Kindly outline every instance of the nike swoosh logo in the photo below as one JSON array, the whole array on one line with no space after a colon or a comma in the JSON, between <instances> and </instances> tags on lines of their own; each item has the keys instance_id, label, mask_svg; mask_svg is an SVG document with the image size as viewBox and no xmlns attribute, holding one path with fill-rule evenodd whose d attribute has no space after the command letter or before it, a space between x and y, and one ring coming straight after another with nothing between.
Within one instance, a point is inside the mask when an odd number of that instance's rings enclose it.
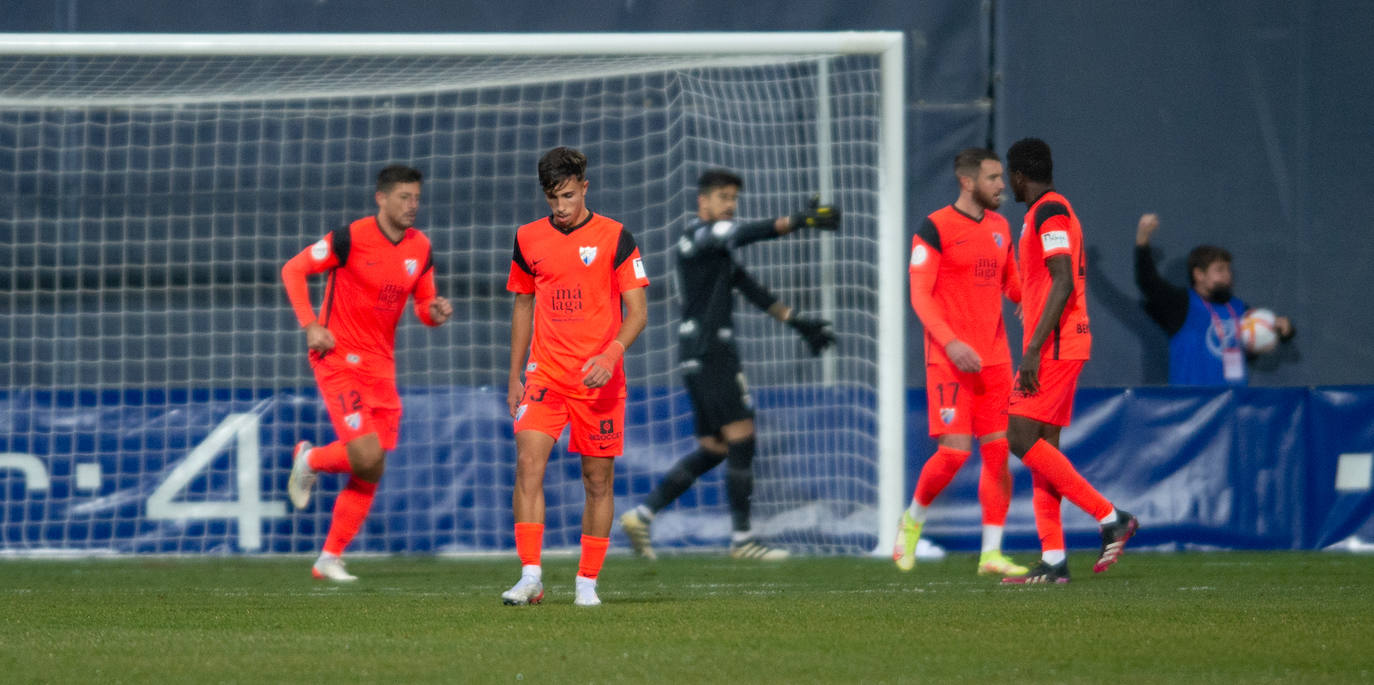
<instances>
[{"instance_id":1,"label":"nike swoosh logo","mask_svg":"<svg viewBox=\"0 0 1374 685\"><path fill-rule=\"evenodd\" d=\"M368 261L367 264L369 266L373 266L377 265L381 263L380 261Z\"/></svg>"}]
</instances>

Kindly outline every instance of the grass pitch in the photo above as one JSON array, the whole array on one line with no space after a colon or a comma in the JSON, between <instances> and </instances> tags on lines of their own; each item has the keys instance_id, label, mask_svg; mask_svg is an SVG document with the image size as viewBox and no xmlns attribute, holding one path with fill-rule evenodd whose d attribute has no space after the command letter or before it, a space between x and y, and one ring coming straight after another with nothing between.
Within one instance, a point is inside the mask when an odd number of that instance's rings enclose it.
<instances>
[{"instance_id":1,"label":"grass pitch","mask_svg":"<svg viewBox=\"0 0 1374 685\"><path fill-rule=\"evenodd\" d=\"M879 558L800 559L770 565L710 556L669 557L653 563L612 555L601 576L599 609L572 607L574 559L545 560L546 603L536 607L502 607L498 595L519 577L515 559L467 561L424 558L356 559L349 566L362 580L342 587L311 580L308 559L237 559L42 561L0 561L0 678L7 682L709 682L1345 682L1374 681L1374 557L1324 553L1128 553L1118 567L1094 577L1089 554L1070 556L1073 583L1058 587L1013 587L974 575L975 556L958 554L903 575Z\"/></svg>"}]
</instances>

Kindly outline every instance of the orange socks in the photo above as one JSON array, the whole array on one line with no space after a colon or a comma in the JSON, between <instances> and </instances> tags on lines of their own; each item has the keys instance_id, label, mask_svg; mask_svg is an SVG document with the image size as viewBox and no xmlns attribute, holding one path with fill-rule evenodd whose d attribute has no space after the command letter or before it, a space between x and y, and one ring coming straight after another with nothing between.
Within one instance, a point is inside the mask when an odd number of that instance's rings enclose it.
<instances>
[{"instance_id":1,"label":"orange socks","mask_svg":"<svg viewBox=\"0 0 1374 685\"><path fill-rule=\"evenodd\" d=\"M581 554L578 575L590 579L596 579L602 567L609 545L610 537L596 537L584 534L581 537Z\"/></svg>"},{"instance_id":2,"label":"orange socks","mask_svg":"<svg viewBox=\"0 0 1374 685\"><path fill-rule=\"evenodd\" d=\"M1066 457L1057 449L1042 439L1037 441L1022 457L1022 461L1033 473L1043 476L1048 486L1096 519L1101 520L1113 511L1113 505L1079 474Z\"/></svg>"},{"instance_id":3,"label":"orange socks","mask_svg":"<svg viewBox=\"0 0 1374 685\"><path fill-rule=\"evenodd\" d=\"M522 566L539 566L541 562L542 542L542 537L544 530L544 524L538 523L518 522L514 525L516 548Z\"/></svg>"},{"instance_id":4,"label":"orange socks","mask_svg":"<svg viewBox=\"0 0 1374 685\"><path fill-rule=\"evenodd\" d=\"M349 460L345 443L337 440L327 445L313 447L306 458L310 468L318 472L331 473L350 473L352 469Z\"/></svg>"},{"instance_id":5,"label":"orange socks","mask_svg":"<svg viewBox=\"0 0 1374 685\"><path fill-rule=\"evenodd\" d=\"M983 516L982 522L986 525L1004 526L1009 507L1012 491L1012 479L1007 466L1009 452L1008 441L1004 438L980 444L982 463L979 485L979 499L981 503Z\"/></svg>"},{"instance_id":6,"label":"orange socks","mask_svg":"<svg viewBox=\"0 0 1374 685\"><path fill-rule=\"evenodd\" d=\"M1032 501L1037 531L1041 542L1041 550L1065 550L1061 513L1061 499L1059 494L1043 475L1037 472L1032 472L1033 493Z\"/></svg>"},{"instance_id":7,"label":"orange socks","mask_svg":"<svg viewBox=\"0 0 1374 685\"><path fill-rule=\"evenodd\" d=\"M935 453L928 459L921 471L912 497L919 506L928 506L949 483L971 453L940 445Z\"/></svg>"},{"instance_id":8,"label":"orange socks","mask_svg":"<svg viewBox=\"0 0 1374 685\"><path fill-rule=\"evenodd\" d=\"M351 476L347 485L336 498L331 525L322 551L335 555L342 555L345 548L357 534L370 509L375 496L377 485ZM312 449L311 460L316 452Z\"/></svg>"}]
</instances>

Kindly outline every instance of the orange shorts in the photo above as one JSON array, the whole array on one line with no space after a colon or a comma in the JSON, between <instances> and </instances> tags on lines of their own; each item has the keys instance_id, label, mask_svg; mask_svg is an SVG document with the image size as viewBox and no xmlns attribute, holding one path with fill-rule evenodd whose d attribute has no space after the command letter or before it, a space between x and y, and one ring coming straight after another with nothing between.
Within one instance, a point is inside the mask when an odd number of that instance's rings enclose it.
<instances>
[{"instance_id":1,"label":"orange shorts","mask_svg":"<svg viewBox=\"0 0 1374 685\"><path fill-rule=\"evenodd\" d=\"M338 439L346 443L358 437L372 433L377 433L382 449L393 450L398 442L402 405L393 379L366 375L353 368L334 364L326 360L315 364L313 368L319 389Z\"/></svg>"},{"instance_id":2,"label":"orange shorts","mask_svg":"<svg viewBox=\"0 0 1374 685\"><path fill-rule=\"evenodd\" d=\"M985 366L977 373L962 373L951 364L928 364L926 371L926 386L929 434L935 436L949 434L982 436L1007 430L1008 398L1012 381L1010 363Z\"/></svg>"},{"instance_id":3,"label":"orange shorts","mask_svg":"<svg viewBox=\"0 0 1374 685\"><path fill-rule=\"evenodd\" d=\"M1085 360L1042 360L1039 371L1039 388L1036 393L1028 395L1013 388L1009 404L1009 413L1053 425L1064 427L1070 425L1076 382Z\"/></svg>"},{"instance_id":4,"label":"orange shorts","mask_svg":"<svg viewBox=\"0 0 1374 685\"><path fill-rule=\"evenodd\" d=\"M623 426L625 410L625 399L612 392L590 399L566 397L556 389L540 385L527 385L515 417L514 433L532 429L547 434L557 440L561 435L565 426L570 426L569 451L588 457L616 457L623 453Z\"/></svg>"}]
</instances>

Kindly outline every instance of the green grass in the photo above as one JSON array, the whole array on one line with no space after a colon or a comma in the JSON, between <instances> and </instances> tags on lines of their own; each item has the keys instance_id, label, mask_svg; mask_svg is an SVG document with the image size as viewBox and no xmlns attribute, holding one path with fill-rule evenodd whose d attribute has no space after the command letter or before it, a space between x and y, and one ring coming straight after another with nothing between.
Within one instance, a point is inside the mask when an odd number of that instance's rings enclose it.
<instances>
[{"instance_id":1,"label":"green grass","mask_svg":"<svg viewBox=\"0 0 1374 685\"><path fill-rule=\"evenodd\" d=\"M602 608L572 607L573 559L545 560L546 600L538 607L503 607L498 595L519 577L515 560L357 559L349 567L363 579L346 588L311 581L306 559L241 559L42 561L0 561L0 681L15 682L801 682L1345 682L1374 680L1374 557L1313 553L1133 553L1106 574L1093 576L1088 554L1070 557L1075 581L1062 587L1006 587L973 574L974 556L958 554L903 575L880 559L803 559L768 565L711 557L670 557L651 564L618 555L609 559L601 580Z\"/></svg>"}]
</instances>

